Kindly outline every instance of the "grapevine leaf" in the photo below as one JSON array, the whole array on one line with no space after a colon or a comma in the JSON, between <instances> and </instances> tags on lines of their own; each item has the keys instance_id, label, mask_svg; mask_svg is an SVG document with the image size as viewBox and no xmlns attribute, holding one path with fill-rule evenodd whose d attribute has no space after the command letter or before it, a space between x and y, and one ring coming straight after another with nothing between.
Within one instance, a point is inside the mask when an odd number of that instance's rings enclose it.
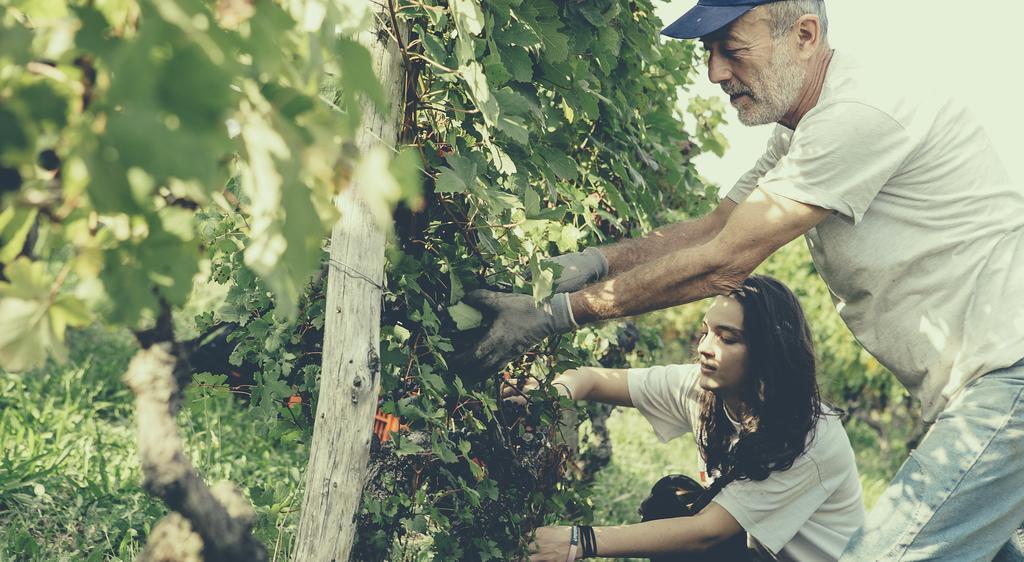
<instances>
[{"instance_id":1,"label":"grapevine leaf","mask_svg":"<svg viewBox=\"0 0 1024 562\"><path fill-rule=\"evenodd\" d=\"M0 365L8 371L17 372L42 366L48 354L61 362L67 357L64 342L66 326L82 326L89 322L90 318L81 301L70 295L54 295L54 278L45 270L45 264L22 257L15 260L5 267L4 272L9 281L0 281Z\"/></svg>"},{"instance_id":2,"label":"grapevine leaf","mask_svg":"<svg viewBox=\"0 0 1024 562\"><path fill-rule=\"evenodd\" d=\"M373 3L362 0L337 0L332 4L340 11L338 19L339 31L344 34L351 35L369 28L372 24L374 15L373 8ZM267 6L260 4L260 9L263 9Z\"/></svg>"},{"instance_id":3,"label":"grapevine leaf","mask_svg":"<svg viewBox=\"0 0 1024 562\"><path fill-rule=\"evenodd\" d=\"M583 233L579 229L572 225L563 225L559 235L555 241L560 253L577 252L579 240L583 237Z\"/></svg>"},{"instance_id":4,"label":"grapevine leaf","mask_svg":"<svg viewBox=\"0 0 1024 562\"><path fill-rule=\"evenodd\" d=\"M210 60L205 52L196 45L188 45L174 50L173 56L160 68L157 86L157 95L163 109L178 116L183 125L195 128L223 128L223 117L234 104L234 93L231 89L230 73ZM201 91L202 95L195 94Z\"/></svg>"},{"instance_id":5,"label":"grapevine leaf","mask_svg":"<svg viewBox=\"0 0 1024 562\"><path fill-rule=\"evenodd\" d=\"M480 35L484 26L484 17L479 5L475 0L452 0L450 8L458 32L456 46L456 53L460 64L465 64L475 58L475 48L473 36Z\"/></svg>"},{"instance_id":6,"label":"grapevine leaf","mask_svg":"<svg viewBox=\"0 0 1024 562\"><path fill-rule=\"evenodd\" d=\"M16 24L12 27L5 25L8 22L4 21L0 23L0 59L7 60L15 64L22 64L30 60L31 56L30 48L32 36L31 31L20 25Z\"/></svg>"},{"instance_id":7,"label":"grapevine leaf","mask_svg":"<svg viewBox=\"0 0 1024 562\"><path fill-rule=\"evenodd\" d=\"M618 57L620 52L622 40L620 34L615 28L608 26L603 26L598 32L598 43L614 57Z\"/></svg>"},{"instance_id":8,"label":"grapevine leaf","mask_svg":"<svg viewBox=\"0 0 1024 562\"><path fill-rule=\"evenodd\" d=\"M404 456L421 453L423 448L407 437L402 437L400 434L396 439L397 443L397 447L395 451L398 456Z\"/></svg>"},{"instance_id":9,"label":"grapevine leaf","mask_svg":"<svg viewBox=\"0 0 1024 562\"><path fill-rule=\"evenodd\" d=\"M521 82L531 82L533 79L533 62L529 54L525 49L517 47L509 47L502 50L501 55L502 64L509 72L514 80Z\"/></svg>"},{"instance_id":10,"label":"grapevine leaf","mask_svg":"<svg viewBox=\"0 0 1024 562\"><path fill-rule=\"evenodd\" d=\"M16 94L25 104L29 111L30 118L38 125L47 123L57 128L63 128L68 123L69 99L55 91L51 85L41 80L36 80L17 89Z\"/></svg>"},{"instance_id":11,"label":"grapevine leaf","mask_svg":"<svg viewBox=\"0 0 1024 562\"><path fill-rule=\"evenodd\" d=\"M449 282L451 287L449 301L452 304L458 303L464 295L465 291L462 283L458 276L454 270L449 270Z\"/></svg>"},{"instance_id":12,"label":"grapevine leaf","mask_svg":"<svg viewBox=\"0 0 1024 562\"><path fill-rule=\"evenodd\" d=\"M552 295L554 288L554 272L550 264L543 264L538 254L532 254L530 261L530 268L532 279L533 296L536 302L540 303Z\"/></svg>"},{"instance_id":13,"label":"grapevine leaf","mask_svg":"<svg viewBox=\"0 0 1024 562\"><path fill-rule=\"evenodd\" d=\"M19 372L42 366L45 361L48 352L57 352L56 343L53 338L47 318L45 304L39 301L7 298L0 301L0 364L6 371Z\"/></svg>"},{"instance_id":14,"label":"grapevine leaf","mask_svg":"<svg viewBox=\"0 0 1024 562\"><path fill-rule=\"evenodd\" d=\"M482 65L474 61L460 67L459 72L469 89L469 93L488 125L493 126L497 121L500 109L497 101L490 91L487 78L484 74Z\"/></svg>"},{"instance_id":15,"label":"grapevine leaf","mask_svg":"<svg viewBox=\"0 0 1024 562\"><path fill-rule=\"evenodd\" d=\"M0 128L4 133L0 137L0 162L12 162L16 159L26 157L32 144L28 131L23 128L21 120L11 107L0 105Z\"/></svg>"},{"instance_id":16,"label":"grapevine leaf","mask_svg":"<svg viewBox=\"0 0 1024 562\"><path fill-rule=\"evenodd\" d=\"M435 191L441 193L461 193L465 192L474 184L477 173L477 168L475 162L468 158L458 155L450 155L447 159L450 168L443 168L435 183Z\"/></svg>"},{"instance_id":17,"label":"grapevine leaf","mask_svg":"<svg viewBox=\"0 0 1024 562\"><path fill-rule=\"evenodd\" d=\"M24 257L20 257L4 268L3 272L8 281L0 281L0 297L24 300L41 300L47 298L51 289L52 279L47 273L44 264L40 262L33 262Z\"/></svg>"},{"instance_id":18,"label":"grapevine leaf","mask_svg":"<svg viewBox=\"0 0 1024 562\"><path fill-rule=\"evenodd\" d=\"M456 24L460 29L464 29L473 35L480 35L484 27L484 16L477 1L473 0L452 0L450 5Z\"/></svg>"},{"instance_id":19,"label":"grapevine leaf","mask_svg":"<svg viewBox=\"0 0 1024 562\"><path fill-rule=\"evenodd\" d=\"M342 94L346 98L348 107L355 106L354 95L358 92L365 94L368 98L380 107L384 107L386 103L384 92L380 83L373 71L373 62L367 49L362 45L355 41L343 37L338 39L338 60L341 65L341 72L345 87L342 88Z\"/></svg>"},{"instance_id":20,"label":"grapevine leaf","mask_svg":"<svg viewBox=\"0 0 1024 562\"><path fill-rule=\"evenodd\" d=\"M496 86L506 83L513 77L505 66L500 56L496 50L492 48L490 54L483 59L484 69L490 83Z\"/></svg>"},{"instance_id":21,"label":"grapevine leaf","mask_svg":"<svg viewBox=\"0 0 1024 562\"><path fill-rule=\"evenodd\" d=\"M38 210L34 208L22 208L11 206L0 212L0 264L8 263L18 256L25 244L28 235L38 215Z\"/></svg>"},{"instance_id":22,"label":"grapevine leaf","mask_svg":"<svg viewBox=\"0 0 1024 562\"><path fill-rule=\"evenodd\" d=\"M541 156L554 173L560 178L569 181L575 181L578 177L578 173L577 164L568 156L563 152L544 146L542 146L537 149Z\"/></svg>"},{"instance_id":23,"label":"grapevine leaf","mask_svg":"<svg viewBox=\"0 0 1024 562\"><path fill-rule=\"evenodd\" d=\"M448 308L449 313L456 324L458 330L463 331L472 329L480 326L483 318L482 314L474 308L469 305L461 302Z\"/></svg>"},{"instance_id":24,"label":"grapevine leaf","mask_svg":"<svg viewBox=\"0 0 1024 562\"><path fill-rule=\"evenodd\" d=\"M599 7L591 4L584 4L578 8L580 13L595 27L599 29L605 26L606 20Z\"/></svg>"},{"instance_id":25,"label":"grapevine leaf","mask_svg":"<svg viewBox=\"0 0 1024 562\"><path fill-rule=\"evenodd\" d=\"M446 49L439 39L435 35L427 33L423 33L420 35L423 39L425 54L436 62L444 65L448 65L448 53Z\"/></svg>"},{"instance_id":26,"label":"grapevine leaf","mask_svg":"<svg viewBox=\"0 0 1024 562\"><path fill-rule=\"evenodd\" d=\"M554 3L547 0L539 0L532 3L528 9L520 9L519 11L525 21L543 44L542 50L547 61L551 63L556 63L567 60L569 53L569 37L561 32L563 25L557 16L559 9Z\"/></svg>"}]
</instances>

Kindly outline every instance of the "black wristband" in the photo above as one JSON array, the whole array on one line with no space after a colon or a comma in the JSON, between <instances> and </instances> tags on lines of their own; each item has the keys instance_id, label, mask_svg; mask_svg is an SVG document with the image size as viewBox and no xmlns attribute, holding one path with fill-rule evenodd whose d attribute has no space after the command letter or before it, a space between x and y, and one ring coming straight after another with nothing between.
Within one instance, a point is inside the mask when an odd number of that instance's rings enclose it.
<instances>
[{"instance_id":1,"label":"black wristband","mask_svg":"<svg viewBox=\"0 0 1024 562\"><path fill-rule=\"evenodd\" d=\"M597 548L596 537L592 526L580 526L580 540L582 548L582 554L583 558L597 557Z\"/></svg>"}]
</instances>

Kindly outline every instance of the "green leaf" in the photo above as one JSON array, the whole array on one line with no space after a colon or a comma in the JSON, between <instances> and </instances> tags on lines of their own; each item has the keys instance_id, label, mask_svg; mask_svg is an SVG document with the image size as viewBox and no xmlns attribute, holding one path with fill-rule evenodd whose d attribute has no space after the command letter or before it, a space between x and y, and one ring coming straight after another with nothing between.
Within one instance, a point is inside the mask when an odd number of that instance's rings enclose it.
<instances>
[{"instance_id":1,"label":"green leaf","mask_svg":"<svg viewBox=\"0 0 1024 562\"><path fill-rule=\"evenodd\" d=\"M440 440L436 434L431 436L432 440L432 451L438 459L445 463L452 463L457 462L458 459L452 450L450 446Z\"/></svg>"},{"instance_id":2,"label":"green leaf","mask_svg":"<svg viewBox=\"0 0 1024 562\"><path fill-rule=\"evenodd\" d=\"M569 181L575 181L578 177L578 168L576 163L564 152L544 146L541 146L536 148L538 152L550 168L559 178Z\"/></svg>"},{"instance_id":3,"label":"green leaf","mask_svg":"<svg viewBox=\"0 0 1024 562\"><path fill-rule=\"evenodd\" d=\"M8 281L0 281L0 297L23 300L42 300L48 297L53 279L47 272L43 263L39 262L33 262L25 257L20 257L2 270Z\"/></svg>"},{"instance_id":4,"label":"green leaf","mask_svg":"<svg viewBox=\"0 0 1024 562\"><path fill-rule=\"evenodd\" d=\"M325 228L312 201L312 193L306 186L289 182L286 189L284 182L285 175L278 164L282 162L292 165L292 150L280 134L272 128L262 115L252 111L243 113L242 136L249 165L243 168L240 182L244 192L252 200L251 241L244 254L245 263L266 282L274 293L279 310L287 317L292 318L297 312L297 304L303 289L318 265L321 254L319 239ZM294 176L287 170L289 179Z\"/></svg>"},{"instance_id":5,"label":"green leaf","mask_svg":"<svg viewBox=\"0 0 1024 562\"><path fill-rule=\"evenodd\" d=\"M476 58L473 36L480 35L484 27L484 17L480 7L475 0L452 0L449 6L458 32L456 46L456 54L460 64L465 64Z\"/></svg>"},{"instance_id":6,"label":"green leaf","mask_svg":"<svg viewBox=\"0 0 1024 562\"><path fill-rule=\"evenodd\" d=\"M528 53L525 49L515 46L506 48L501 51L501 59L504 66L515 81L527 83L532 82L534 74L533 69L533 61Z\"/></svg>"},{"instance_id":7,"label":"green leaf","mask_svg":"<svg viewBox=\"0 0 1024 562\"><path fill-rule=\"evenodd\" d=\"M501 131L520 144L525 146L529 144L529 128L527 122L522 116L528 114L530 110L530 101L522 95L508 88L504 88L493 93L499 107L500 112L496 126Z\"/></svg>"},{"instance_id":8,"label":"green leaf","mask_svg":"<svg viewBox=\"0 0 1024 562\"><path fill-rule=\"evenodd\" d=\"M31 119L37 124L47 123L57 128L62 128L67 125L69 109L69 99L59 93L48 83L42 80L36 80L17 89L16 95L28 108Z\"/></svg>"},{"instance_id":9,"label":"green leaf","mask_svg":"<svg viewBox=\"0 0 1024 562\"><path fill-rule=\"evenodd\" d=\"M505 67L501 58L497 51L492 48L490 54L482 60L484 67L484 72L488 77L489 83L495 86L501 85L506 83L513 77Z\"/></svg>"},{"instance_id":10,"label":"green leaf","mask_svg":"<svg viewBox=\"0 0 1024 562\"><path fill-rule=\"evenodd\" d=\"M552 295L554 291L554 272L550 264L544 264L541 260L538 254L532 254L530 260L530 268L532 280L533 297L538 304Z\"/></svg>"},{"instance_id":11,"label":"green leaf","mask_svg":"<svg viewBox=\"0 0 1024 562\"><path fill-rule=\"evenodd\" d=\"M34 208L25 208L11 206L0 212L0 264L5 264L15 259L24 247L27 237L38 215L38 210Z\"/></svg>"},{"instance_id":12,"label":"green leaf","mask_svg":"<svg viewBox=\"0 0 1024 562\"><path fill-rule=\"evenodd\" d=\"M489 126L494 126L497 121L499 113L498 103L489 88L488 81L483 71L483 66L479 63L474 61L459 67L459 72L468 87L470 96Z\"/></svg>"},{"instance_id":13,"label":"green leaf","mask_svg":"<svg viewBox=\"0 0 1024 562\"><path fill-rule=\"evenodd\" d=\"M0 367L12 372L18 372L42 366L49 355L59 361L65 360L67 353L64 343L66 327L86 325L91 318L83 303L79 299L67 294L56 294L55 279L45 270L45 264L20 257L3 268L8 281L0 281Z\"/></svg>"},{"instance_id":14,"label":"green leaf","mask_svg":"<svg viewBox=\"0 0 1024 562\"><path fill-rule=\"evenodd\" d=\"M9 298L0 300L0 366L10 372L19 372L43 366L48 353L60 354L57 350L58 346L48 322L45 303L37 300L24 300Z\"/></svg>"},{"instance_id":15,"label":"green leaf","mask_svg":"<svg viewBox=\"0 0 1024 562\"><path fill-rule=\"evenodd\" d=\"M6 60L15 64L23 64L29 61L31 57L30 47L32 42L32 32L24 27L16 23L11 27L5 25L6 21L0 21L0 60Z\"/></svg>"},{"instance_id":16,"label":"green leaf","mask_svg":"<svg viewBox=\"0 0 1024 562\"><path fill-rule=\"evenodd\" d=\"M0 129L3 133L0 137L0 163L14 163L18 159L27 157L31 148L30 133L23 128L20 117L10 108L0 104Z\"/></svg>"},{"instance_id":17,"label":"green leaf","mask_svg":"<svg viewBox=\"0 0 1024 562\"><path fill-rule=\"evenodd\" d=\"M465 293L463 285L457 274L456 274L454 270L449 270L449 282L451 289L449 299L450 304L456 304L461 300Z\"/></svg>"},{"instance_id":18,"label":"green leaf","mask_svg":"<svg viewBox=\"0 0 1024 562\"><path fill-rule=\"evenodd\" d=\"M235 94L232 90L229 77L232 73L227 69L211 62L204 50L194 45L188 45L174 50L173 56L160 68L157 86L157 96L163 108L179 117L182 123L190 127L199 128L223 128L223 118L231 108L235 106ZM202 95L195 94L202 91Z\"/></svg>"},{"instance_id":19,"label":"green leaf","mask_svg":"<svg viewBox=\"0 0 1024 562\"><path fill-rule=\"evenodd\" d=\"M443 65L447 65L449 56L445 47L435 34L425 32L420 35L423 39L423 42L425 54L436 62Z\"/></svg>"},{"instance_id":20,"label":"green leaf","mask_svg":"<svg viewBox=\"0 0 1024 562\"><path fill-rule=\"evenodd\" d=\"M461 193L465 192L475 183L477 172L476 164L471 160L465 157L453 154L447 157L447 162L450 167L442 169L435 182L435 192L442 193Z\"/></svg>"},{"instance_id":21,"label":"green leaf","mask_svg":"<svg viewBox=\"0 0 1024 562\"><path fill-rule=\"evenodd\" d=\"M455 322L458 330L464 331L476 328L482 323L483 315L478 311L469 305L461 302L447 308L450 315Z\"/></svg>"},{"instance_id":22,"label":"green leaf","mask_svg":"<svg viewBox=\"0 0 1024 562\"><path fill-rule=\"evenodd\" d=\"M555 241L560 253L575 252L578 248L578 242L584 235L579 229L572 225L563 225L559 235Z\"/></svg>"},{"instance_id":23,"label":"green leaf","mask_svg":"<svg viewBox=\"0 0 1024 562\"><path fill-rule=\"evenodd\" d=\"M557 16L559 10L555 4L546 0L533 2L529 16L535 17L526 20L530 27L536 34L543 44L542 50L548 62L554 63L565 61L569 55L569 37L561 32L563 25Z\"/></svg>"},{"instance_id":24,"label":"green leaf","mask_svg":"<svg viewBox=\"0 0 1024 562\"><path fill-rule=\"evenodd\" d=\"M584 16L594 27L599 29L605 27L607 21L604 15L598 6L591 4L584 4L578 7L579 12L584 15Z\"/></svg>"},{"instance_id":25,"label":"green leaf","mask_svg":"<svg viewBox=\"0 0 1024 562\"><path fill-rule=\"evenodd\" d=\"M341 65L342 83L341 91L347 102L347 106L352 107L356 105L354 97L355 93L360 92L364 94L379 107L385 107L387 103L382 86L373 71L374 66L369 51L362 45L355 41L341 37L338 41L338 61Z\"/></svg>"},{"instance_id":26,"label":"green leaf","mask_svg":"<svg viewBox=\"0 0 1024 562\"><path fill-rule=\"evenodd\" d=\"M613 56L618 57L620 53L622 40L621 36L614 27L604 26L599 29L598 34L598 43Z\"/></svg>"}]
</instances>

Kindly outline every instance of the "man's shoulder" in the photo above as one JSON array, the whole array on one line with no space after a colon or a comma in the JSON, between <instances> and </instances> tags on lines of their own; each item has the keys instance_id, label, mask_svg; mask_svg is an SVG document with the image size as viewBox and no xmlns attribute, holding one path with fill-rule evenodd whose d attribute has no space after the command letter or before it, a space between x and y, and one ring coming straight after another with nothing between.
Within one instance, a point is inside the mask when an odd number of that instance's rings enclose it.
<instances>
[{"instance_id":1,"label":"man's shoulder","mask_svg":"<svg viewBox=\"0 0 1024 562\"><path fill-rule=\"evenodd\" d=\"M907 73L905 66L898 66L887 60L863 59L856 55L837 51L834 55L819 102L812 112L830 115L837 118L862 119L867 115L890 119L904 126L913 121L915 113L934 105L931 101L946 103L953 101L938 83L930 84L927 78L913 77Z\"/></svg>"}]
</instances>

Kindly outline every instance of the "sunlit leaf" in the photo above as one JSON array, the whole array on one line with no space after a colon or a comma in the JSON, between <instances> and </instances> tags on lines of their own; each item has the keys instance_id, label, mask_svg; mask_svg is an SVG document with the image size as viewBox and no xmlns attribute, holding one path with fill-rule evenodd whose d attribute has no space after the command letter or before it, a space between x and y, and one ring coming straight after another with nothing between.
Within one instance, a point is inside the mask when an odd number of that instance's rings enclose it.
<instances>
[{"instance_id":1,"label":"sunlit leaf","mask_svg":"<svg viewBox=\"0 0 1024 562\"><path fill-rule=\"evenodd\" d=\"M481 323L483 318L482 314L474 308L464 303L460 303L448 307L448 311L450 315L455 322L458 330L464 331L478 327Z\"/></svg>"}]
</instances>

